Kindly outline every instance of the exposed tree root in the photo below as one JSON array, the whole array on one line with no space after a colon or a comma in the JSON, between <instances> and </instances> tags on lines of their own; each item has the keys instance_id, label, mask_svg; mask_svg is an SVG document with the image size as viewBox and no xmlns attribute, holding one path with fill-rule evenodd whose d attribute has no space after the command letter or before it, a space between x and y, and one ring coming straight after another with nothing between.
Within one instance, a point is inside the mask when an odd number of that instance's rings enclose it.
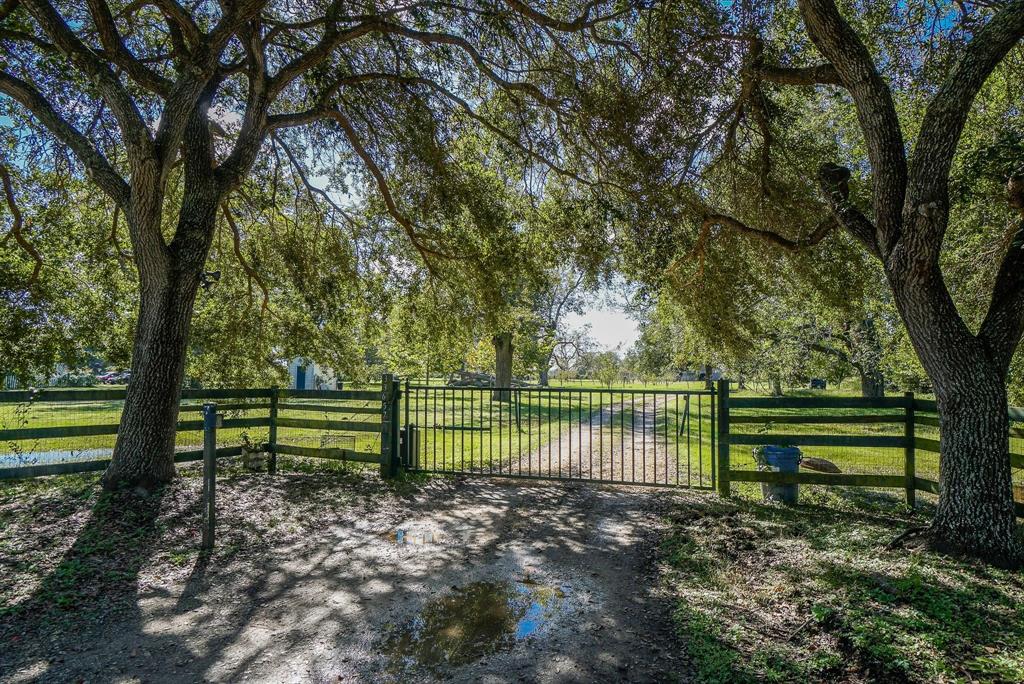
<instances>
[{"instance_id":1,"label":"exposed tree root","mask_svg":"<svg viewBox=\"0 0 1024 684\"><path fill-rule=\"evenodd\" d=\"M1017 569L1024 568L1024 540L1017 544L1015 552L985 556L951 543L948 539L932 526L912 526L898 535L884 547L888 550L893 550L901 548L912 550L928 550L935 553L958 558L974 558L979 559L993 566L1006 569Z\"/></svg>"}]
</instances>

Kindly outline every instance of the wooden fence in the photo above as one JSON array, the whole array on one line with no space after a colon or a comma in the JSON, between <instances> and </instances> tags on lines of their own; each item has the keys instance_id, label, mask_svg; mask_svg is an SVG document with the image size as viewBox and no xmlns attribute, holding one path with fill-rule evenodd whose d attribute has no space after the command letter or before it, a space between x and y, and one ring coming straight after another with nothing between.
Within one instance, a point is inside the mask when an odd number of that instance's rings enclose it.
<instances>
[{"instance_id":1,"label":"wooden fence","mask_svg":"<svg viewBox=\"0 0 1024 684\"><path fill-rule=\"evenodd\" d=\"M247 389L183 390L177 433L201 432L204 421L191 418L203 409L200 401L218 401L218 412L225 413L219 426L223 430L244 430L265 428L268 434L263 446L270 456L270 471L275 471L278 454L313 458L381 464L383 475L394 475L399 454L399 432L397 425L399 393L397 381L386 375L381 390L293 390L273 388ZM25 411L81 406L91 402L119 402L125 399L125 389L0 391L0 407L14 405ZM119 425L113 420L104 423L31 426L31 420L23 419L25 425L11 426L0 423L0 444L15 445L68 438L116 435ZM0 467L0 479L22 478L103 470L109 462L109 457L95 459ZM340 433L352 434L353 448L340 448L324 444L322 435L319 445L310 446L307 434ZM174 457L177 463L202 460L203 448L176 450ZM236 456L242 453L241 443L217 448L217 457ZM359 447L358 436L366 435L375 448ZM117 406L108 412L118 413Z\"/></svg>"},{"instance_id":2,"label":"wooden fence","mask_svg":"<svg viewBox=\"0 0 1024 684\"><path fill-rule=\"evenodd\" d=\"M877 398L845 397L785 397L775 398L731 397L727 381L719 381L717 389L718 414L717 481L720 494L729 496L732 482L838 485L904 489L908 505L914 506L917 490L938 494L937 459L939 449L937 405L935 401L916 399L911 392L902 396ZM782 473L762 470L736 469L731 447L767 445L899 450L900 472L878 473L836 473L814 472ZM789 425L885 426L891 434L838 434L832 429L828 434L809 432L774 433L754 432L750 430ZM1017 516L1024 517L1024 503L1019 497L1024 488L1016 482L1024 472L1024 454L1013 450L1013 441L1024 438L1024 428L1011 426L1011 462L1014 472ZM933 456L936 466L922 473L918 461L919 453ZM1024 409L1011 406L1008 410L1011 421L1024 421ZM752 414L736 413L745 410L758 410ZM921 435L922 427L930 436Z\"/></svg>"}]
</instances>

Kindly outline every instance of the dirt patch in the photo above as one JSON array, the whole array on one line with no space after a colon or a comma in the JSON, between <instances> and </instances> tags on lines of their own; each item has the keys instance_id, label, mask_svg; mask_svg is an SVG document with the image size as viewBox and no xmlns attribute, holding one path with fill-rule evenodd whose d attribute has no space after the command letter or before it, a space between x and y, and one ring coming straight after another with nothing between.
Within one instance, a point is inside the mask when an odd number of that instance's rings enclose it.
<instances>
[{"instance_id":1,"label":"dirt patch","mask_svg":"<svg viewBox=\"0 0 1024 684\"><path fill-rule=\"evenodd\" d=\"M154 518L127 552L122 541L98 550L77 540L114 522L96 511L97 499L92 489L70 502L49 494L62 513L49 516L43 540L28 548L28 536L7 531L0 561L17 570L21 589L4 595L4 612L0 618L0 671L5 681L64 680L111 681L433 681L668 681L688 679L688 665L673 642L669 601L661 595L654 562L661 522L676 493L480 479L436 479L399 489L383 485L372 475L291 473L275 477L243 475L225 478L219 489L221 530L217 549L208 559L198 555L198 479L182 477L153 507ZM389 649L415 621L479 586L513 586L507 617L518 625L534 606L515 586L557 588L557 605L523 635L482 650L477 658L422 661L415 656L398 666ZM39 491L0 498L0 512L10 524L39 507ZM61 535L56 522L62 517L79 521ZM55 583L54 576L74 576L74 583ZM49 547L51 562L40 561Z\"/></svg>"}]
</instances>

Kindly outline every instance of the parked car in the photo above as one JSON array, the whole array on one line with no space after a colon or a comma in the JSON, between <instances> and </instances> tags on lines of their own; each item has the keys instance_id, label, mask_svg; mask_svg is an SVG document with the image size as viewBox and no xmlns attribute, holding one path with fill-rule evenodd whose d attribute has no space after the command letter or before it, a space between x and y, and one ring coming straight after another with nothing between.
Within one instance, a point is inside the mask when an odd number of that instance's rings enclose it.
<instances>
[{"instance_id":1,"label":"parked car","mask_svg":"<svg viewBox=\"0 0 1024 684\"><path fill-rule=\"evenodd\" d=\"M130 381L131 371L127 370L119 370L117 371L111 371L97 376L97 379L104 384L126 384Z\"/></svg>"}]
</instances>

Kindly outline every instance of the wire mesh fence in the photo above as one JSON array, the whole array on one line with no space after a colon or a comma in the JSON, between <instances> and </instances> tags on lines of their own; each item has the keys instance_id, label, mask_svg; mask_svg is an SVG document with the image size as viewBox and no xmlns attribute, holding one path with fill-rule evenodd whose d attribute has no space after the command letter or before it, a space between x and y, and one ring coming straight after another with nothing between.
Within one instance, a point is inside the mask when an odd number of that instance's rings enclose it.
<instances>
[{"instance_id":1,"label":"wire mesh fence","mask_svg":"<svg viewBox=\"0 0 1024 684\"><path fill-rule=\"evenodd\" d=\"M27 472L47 472L41 467L67 463L94 464L100 470L111 457L124 404L125 390L85 390L72 390L7 392L0 394L0 468L5 475L18 476L16 468L25 468ZM187 390L183 393L175 441L175 451L179 460L191 460L203 446L201 407L205 401L217 401L224 425L217 433L217 448L237 447L245 442L266 443L269 435L270 390L219 390Z\"/></svg>"}]
</instances>

